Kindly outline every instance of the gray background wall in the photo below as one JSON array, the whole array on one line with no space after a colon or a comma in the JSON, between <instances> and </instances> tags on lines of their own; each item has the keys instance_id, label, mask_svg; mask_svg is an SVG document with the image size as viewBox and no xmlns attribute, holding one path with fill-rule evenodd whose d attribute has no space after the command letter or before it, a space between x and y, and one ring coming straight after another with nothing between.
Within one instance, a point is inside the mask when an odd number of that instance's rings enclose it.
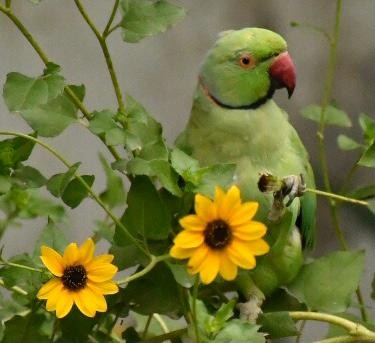
<instances>
[{"instance_id":1,"label":"gray background wall","mask_svg":"<svg viewBox=\"0 0 375 343\"><path fill-rule=\"evenodd\" d=\"M199 65L205 53L215 40L217 33L224 30L249 26L265 27L281 33L287 40L298 71L298 81L295 93L289 102L284 92L279 92L276 101L290 113L290 119L296 127L310 154L320 186L315 128L314 124L300 117L299 110L306 105L320 102L328 52L326 42L321 35L304 29L291 28L289 23L294 20L316 24L330 30L333 23L335 0L176 0L189 11L185 20L166 33L136 44L124 44L118 31L109 37L109 45L123 90L135 97L163 124L168 142L172 143L177 135L185 126L189 113ZM63 74L70 83L85 83L87 92L85 102L90 110L108 108L115 108L115 100L109 76L106 70L102 54L93 35L78 13L73 1L44 0L38 7L25 0L13 0L14 10L34 35L51 59L63 67ZM356 122L356 116L362 111L374 117L375 99L375 43L375 0L345 0L344 4L334 97ZM42 63L13 25L4 15L0 15L0 83L5 82L7 72L16 71L31 75L39 75L43 68ZM80 126L73 125L57 138L48 141L59 149L71 161L83 161L82 172L95 172L97 179L95 189L100 190L104 187L103 173L97 157L99 152L107 153L99 141ZM341 212L343 228L353 247L367 249L366 275L362 284L368 290L374 271L375 219L365 210L345 206ZM94 220L103 217L100 209L88 199L75 211L68 210L70 217L67 232L71 239L81 241L92 231ZM6 255L31 250L37 234L45 223L37 221L8 231L3 239ZM356 159L356 154L340 152L335 142L339 130L330 128L327 132L327 141L330 169L333 185L340 184L346 171ZM338 246L331 228L325 200L321 198L318 218L319 242L315 255ZM90 14L99 27L104 26L113 2L106 0L84 1ZM37 149L31 160L31 165L40 166L47 177L64 169L44 151ZM2 99L0 99L0 129L28 130L27 126L17 115L9 114ZM375 181L373 169L359 172L354 183L364 185ZM306 342L322 335L314 327L309 330L312 335ZM356 124L350 132L359 137L359 130Z\"/></svg>"}]
</instances>

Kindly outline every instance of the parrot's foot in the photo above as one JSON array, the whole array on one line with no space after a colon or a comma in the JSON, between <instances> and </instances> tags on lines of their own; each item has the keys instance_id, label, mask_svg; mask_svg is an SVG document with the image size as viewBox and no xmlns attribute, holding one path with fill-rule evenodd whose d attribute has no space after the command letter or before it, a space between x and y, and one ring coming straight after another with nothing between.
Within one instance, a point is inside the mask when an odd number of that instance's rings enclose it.
<instances>
[{"instance_id":1,"label":"parrot's foot","mask_svg":"<svg viewBox=\"0 0 375 343\"><path fill-rule=\"evenodd\" d=\"M306 185L302 174L299 175L291 175L284 178L283 179L285 186L282 191L285 199L286 196L288 196L288 201L285 206L289 206L296 197L300 197L304 194L306 187Z\"/></svg>"},{"instance_id":2,"label":"parrot's foot","mask_svg":"<svg viewBox=\"0 0 375 343\"><path fill-rule=\"evenodd\" d=\"M255 323L260 313L262 312L261 308L262 302L263 304L264 297L260 297L259 294L255 294L250 295L248 300L244 303L239 303L238 302L237 307L240 312L240 317L252 323Z\"/></svg>"}]
</instances>

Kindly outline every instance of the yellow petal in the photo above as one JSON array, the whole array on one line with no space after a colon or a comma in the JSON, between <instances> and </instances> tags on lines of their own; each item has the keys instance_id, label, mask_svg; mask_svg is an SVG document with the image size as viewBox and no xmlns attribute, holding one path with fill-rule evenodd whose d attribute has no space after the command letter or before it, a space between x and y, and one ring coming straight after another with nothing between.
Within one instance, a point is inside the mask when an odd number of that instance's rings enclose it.
<instances>
[{"instance_id":1,"label":"yellow petal","mask_svg":"<svg viewBox=\"0 0 375 343\"><path fill-rule=\"evenodd\" d=\"M87 271L91 269L91 268L95 268L97 266L103 264L108 264L112 262L114 258L114 255L110 254L104 254L95 257L89 262L85 265L85 268Z\"/></svg>"},{"instance_id":2,"label":"yellow petal","mask_svg":"<svg viewBox=\"0 0 375 343\"><path fill-rule=\"evenodd\" d=\"M92 260L94 254L95 246L95 245L92 239L90 238L89 237L79 248L79 256L80 254L79 262L84 265L85 264Z\"/></svg>"},{"instance_id":3,"label":"yellow petal","mask_svg":"<svg viewBox=\"0 0 375 343\"><path fill-rule=\"evenodd\" d=\"M200 276L202 283L207 284L211 283L216 277L218 273L220 265L220 254L218 251L210 250L200 267Z\"/></svg>"},{"instance_id":4,"label":"yellow petal","mask_svg":"<svg viewBox=\"0 0 375 343\"><path fill-rule=\"evenodd\" d=\"M50 280L41 287L37 294L37 298L40 299L46 299L48 298L50 293L54 291L55 288L60 287L62 288L62 284L61 279L57 278L54 278Z\"/></svg>"},{"instance_id":5,"label":"yellow petal","mask_svg":"<svg viewBox=\"0 0 375 343\"><path fill-rule=\"evenodd\" d=\"M100 283L94 283L90 281L88 281L87 285L94 291L99 294L114 294L118 292L119 290L119 288L115 282L111 281Z\"/></svg>"},{"instance_id":6,"label":"yellow petal","mask_svg":"<svg viewBox=\"0 0 375 343\"><path fill-rule=\"evenodd\" d=\"M86 287L77 292L74 292L74 301L80 311L85 315L89 317L94 317L96 313L96 306L94 296L95 296L93 292L91 291Z\"/></svg>"},{"instance_id":7,"label":"yellow petal","mask_svg":"<svg viewBox=\"0 0 375 343\"><path fill-rule=\"evenodd\" d=\"M76 243L70 243L66 248L64 252L63 259L66 266L70 266L76 264L79 260L80 254Z\"/></svg>"},{"instance_id":8,"label":"yellow petal","mask_svg":"<svg viewBox=\"0 0 375 343\"><path fill-rule=\"evenodd\" d=\"M95 287L91 287L92 285L92 283L88 283L87 286L91 293L92 301L94 301L96 307L96 311L101 312L106 312L107 310L107 304L105 299L102 293L100 292L96 292L95 290L96 288Z\"/></svg>"},{"instance_id":9,"label":"yellow petal","mask_svg":"<svg viewBox=\"0 0 375 343\"><path fill-rule=\"evenodd\" d=\"M229 219L230 223L231 226L235 226L245 224L249 222L254 216L256 213L258 209L259 205L257 202L245 202L239 207L234 211Z\"/></svg>"},{"instance_id":10,"label":"yellow petal","mask_svg":"<svg viewBox=\"0 0 375 343\"><path fill-rule=\"evenodd\" d=\"M267 242L262 239L259 239L257 240L246 242L246 244L251 252L256 256L261 255L263 255L269 252L270 248Z\"/></svg>"},{"instance_id":11,"label":"yellow petal","mask_svg":"<svg viewBox=\"0 0 375 343\"><path fill-rule=\"evenodd\" d=\"M224 251L221 255L220 260L220 273L224 280L231 281L235 279L237 275L237 267L230 259Z\"/></svg>"},{"instance_id":12,"label":"yellow petal","mask_svg":"<svg viewBox=\"0 0 375 343\"><path fill-rule=\"evenodd\" d=\"M199 271L202 263L206 257L209 252L209 248L205 245L202 245L196 249L191 257L188 262L188 269L189 273L194 275L195 274Z\"/></svg>"},{"instance_id":13,"label":"yellow petal","mask_svg":"<svg viewBox=\"0 0 375 343\"><path fill-rule=\"evenodd\" d=\"M244 269L251 269L255 268L256 264L256 261L254 256L249 248L243 243L237 240L233 240L233 241L229 247L228 245L227 251L228 255L232 262Z\"/></svg>"},{"instance_id":14,"label":"yellow petal","mask_svg":"<svg viewBox=\"0 0 375 343\"><path fill-rule=\"evenodd\" d=\"M57 302L56 307L56 314L57 318L62 318L66 316L70 311L72 307L73 303L73 293L65 289L64 289L60 292L60 296Z\"/></svg>"},{"instance_id":15,"label":"yellow petal","mask_svg":"<svg viewBox=\"0 0 375 343\"><path fill-rule=\"evenodd\" d=\"M222 197L218 214L219 217L224 220L228 220L241 204L240 193L240 189L236 186L232 186L224 196Z\"/></svg>"},{"instance_id":16,"label":"yellow petal","mask_svg":"<svg viewBox=\"0 0 375 343\"><path fill-rule=\"evenodd\" d=\"M193 254L196 249L197 248L187 249L181 248L175 245L171 248L170 253L170 254L173 258L180 259L184 259L188 258Z\"/></svg>"},{"instance_id":17,"label":"yellow petal","mask_svg":"<svg viewBox=\"0 0 375 343\"><path fill-rule=\"evenodd\" d=\"M185 231L182 231L176 236L174 240L174 244L180 247L185 249L197 247L202 244L204 240L204 236L203 233L199 232L188 231L184 230Z\"/></svg>"},{"instance_id":18,"label":"yellow petal","mask_svg":"<svg viewBox=\"0 0 375 343\"><path fill-rule=\"evenodd\" d=\"M241 225L240 226L232 227L232 232L234 236L242 240L251 241L249 240L254 240L258 239L262 237L266 234L267 228L263 223L255 221L251 221L250 223Z\"/></svg>"},{"instance_id":19,"label":"yellow petal","mask_svg":"<svg viewBox=\"0 0 375 343\"><path fill-rule=\"evenodd\" d=\"M56 309L57 302L58 302L61 296L61 292L63 291L63 286L61 282L55 289L48 294L48 297L46 305L46 309L49 311L55 311Z\"/></svg>"},{"instance_id":20,"label":"yellow petal","mask_svg":"<svg viewBox=\"0 0 375 343\"><path fill-rule=\"evenodd\" d=\"M99 283L111 280L113 277L117 272L118 268L115 266L111 264L98 264L100 265L90 267L90 270L87 270L87 275L88 279L94 282L98 282Z\"/></svg>"},{"instance_id":21,"label":"yellow petal","mask_svg":"<svg viewBox=\"0 0 375 343\"><path fill-rule=\"evenodd\" d=\"M41 248L42 256L40 256L41 259L43 263L48 269L50 272L56 276L61 276L63 275L64 267L63 259L60 254L53 249L46 246L42 246Z\"/></svg>"},{"instance_id":22,"label":"yellow petal","mask_svg":"<svg viewBox=\"0 0 375 343\"><path fill-rule=\"evenodd\" d=\"M202 231L205 229L206 225L206 223L200 218L196 215L187 215L179 220L180 225L186 230L195 231Z\"/></svg>"},{"instance_id":23,"label":"yellow petal","mask_svg":"<svg viewBox=\"0 0 375 343\"><path fill-rule=\"evenodd\" d=\"M208 198L200 194L196 194L195 199L195 211L198 217L203 221L207 223L217 218L217 214L216 207L212 201Z\"/></svg>"}]
</instances>

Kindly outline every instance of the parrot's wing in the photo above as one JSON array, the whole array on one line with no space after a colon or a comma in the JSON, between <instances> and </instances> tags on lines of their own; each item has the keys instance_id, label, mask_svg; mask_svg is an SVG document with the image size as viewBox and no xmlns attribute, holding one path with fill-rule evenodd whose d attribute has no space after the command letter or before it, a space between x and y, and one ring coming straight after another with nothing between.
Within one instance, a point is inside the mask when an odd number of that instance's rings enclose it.
<instances>
[{"instance_id":1,"label":"parrot's wing","mask_svg":"<svg viewBox=\"0 0 375 343\"><path fill-rule=\"evenodd\" d=\"M303 240L304 246L311 249L314 246L316 237L315 223L316 221L316 210L317 204L316 195L310 192L306 192L301 198L301 212L299 217L297 221L297 225L300 229ZM311 166L309 160L308 154L303 145L297 133L293 128L291 140L298 154L300 155L304 162L304 167L305 171L304 176L307 187L311 188L315 188L315 184L313 171Z\"/></svg>"}]
</instances>

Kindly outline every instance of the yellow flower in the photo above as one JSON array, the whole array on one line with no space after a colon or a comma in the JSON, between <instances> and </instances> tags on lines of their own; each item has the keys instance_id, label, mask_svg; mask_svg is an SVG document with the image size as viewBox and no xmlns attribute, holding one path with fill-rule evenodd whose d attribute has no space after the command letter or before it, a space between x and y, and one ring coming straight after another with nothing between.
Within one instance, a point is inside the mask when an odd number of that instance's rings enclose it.
<instances>
[{"instance_id":1,"label":"yellow flower","mask_svg":"<svg viewBox=\"0 0 375 343\"><path fill-rule=\"evenodd\" d=\"M195 214L184 216L179 222L183 229L175 238L174 245L170 251L171 256L178 259L184 259L189 258L188 269L191 274L200 273L201 281L205 284L211 283L216 277L218 273L227 281L236 279L238 266L245 269L253 269L256 265L255 256L266 254L269 250L269 245L261 238L266 234L267 228L263 223L252 220L258 208L258 202L241 202L240 191L237 186L233 186L225 193L220 187L216 187L214 201L200 194L195 195Z\"/></svg>"},{"instance_id":2,"label":"yellow flower","mask_svg":"<svg viewBox=\"0 0 375 343\"><path fill-rule=\"evenodd\" d=\"M83 314L89 317L95 317L96 311L104 313L107 309L107 305L104 295L118 293L118 286L112 279L117 272L118 268L111 263L113 259L113 255L107 254L94 257L95 244L90 237L79 247L74 243L70 243L66 248L62 256L52 248L45 246L41 246L41 259L43 263L55 277L42 286L37 295L38 299L47 299L46 308L49 311L56 311L56 316L59 318L66 316L70 311L74 303Z\"/></svg>"}]
</instances>

